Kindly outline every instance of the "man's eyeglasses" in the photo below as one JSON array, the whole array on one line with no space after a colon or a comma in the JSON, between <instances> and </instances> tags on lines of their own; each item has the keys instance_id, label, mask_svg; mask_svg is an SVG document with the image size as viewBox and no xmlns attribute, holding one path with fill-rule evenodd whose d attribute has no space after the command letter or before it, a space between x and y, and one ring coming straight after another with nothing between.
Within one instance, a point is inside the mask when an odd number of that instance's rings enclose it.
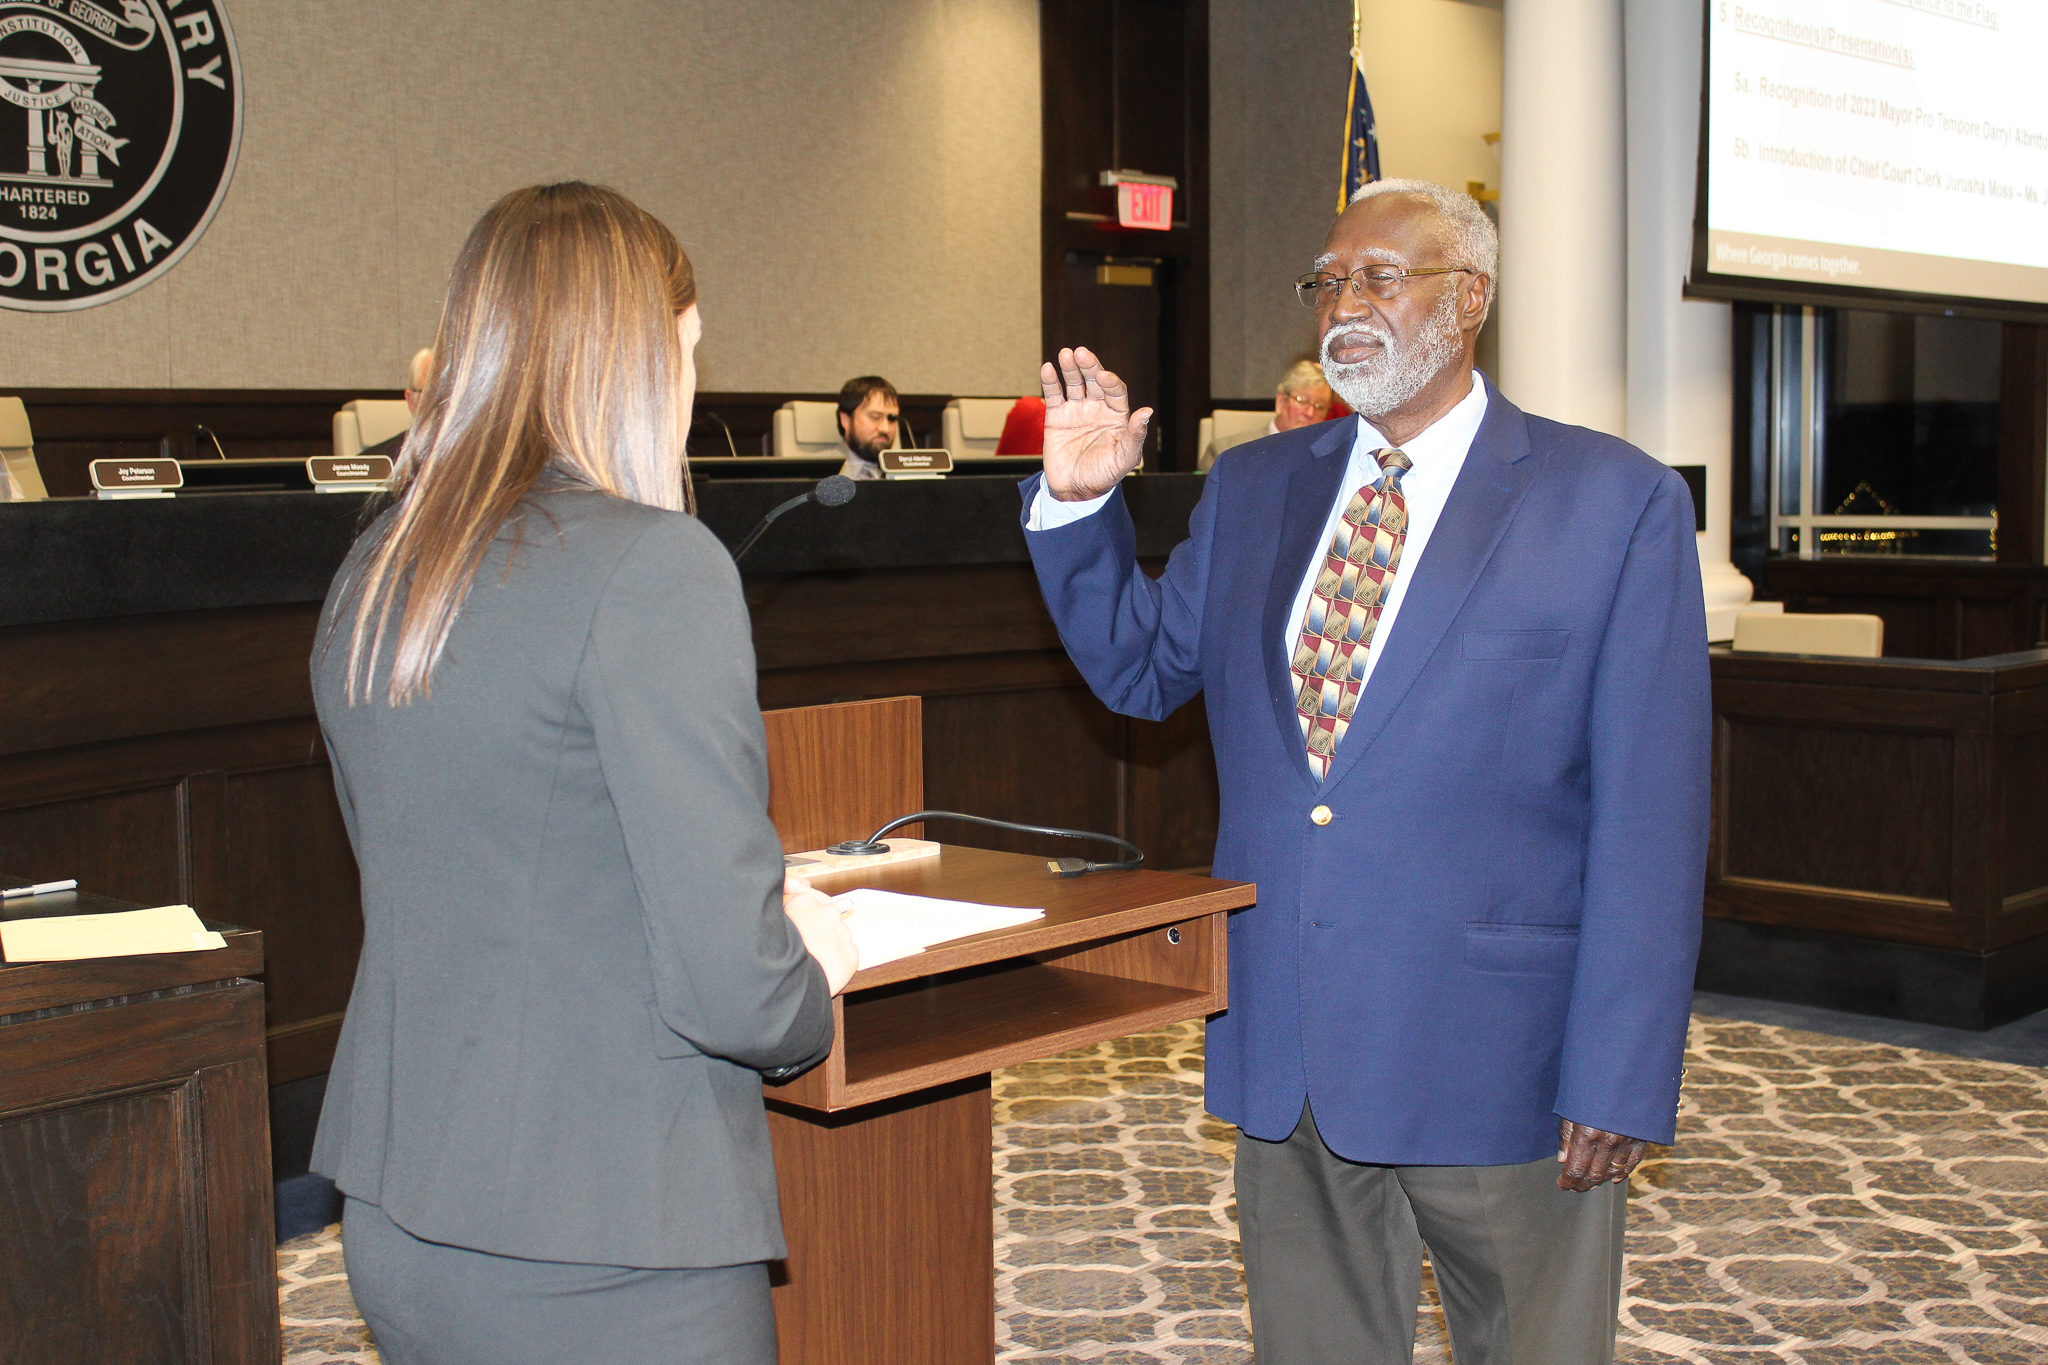
<instances>
[{"instance_id":1,"label":"man's eyeglasses","mask_svg":"<svg viewBox=\"0 0 2048 1365\"><path fill-rule=\"evenodd\" d=\"M1355 298L1364 298L1368 293L1383 301L1391 300L1402 294L1410 278L1457 273L1480 273L1470 268L1456 267L1412 269L1390 264L1376 264L1359 269L1346 276L1312 271L1296 281L1295 290L1302 305L1312 308L1329 306L1336 303L1348 280Z\"/></svg>"},{"instance_id":2,"label":"man's eyeglasses","mask_svg":"<svg viewBox=\"0 0 2048 1365\"><path fill-rule=\"evenodd\" d=\"M1291 406L1311 414L1320 415L1328 411L1331 402L1325 398L1318 398L1311 394L1298 392L1282 394L1283 400Z\"/></svg>"}]
</instances>

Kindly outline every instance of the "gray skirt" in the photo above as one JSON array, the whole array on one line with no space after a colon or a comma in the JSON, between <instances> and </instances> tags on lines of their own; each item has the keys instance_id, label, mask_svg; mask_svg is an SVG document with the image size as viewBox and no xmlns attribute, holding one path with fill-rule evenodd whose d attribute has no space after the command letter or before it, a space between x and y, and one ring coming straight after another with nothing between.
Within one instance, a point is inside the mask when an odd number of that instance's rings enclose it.
<instances>
[{"instance_id":1,"label":"gray skirt","mask_svg":"<svg viewBox=\"0 0 2048 1365\"><path fill-rule=\"evenodd\" d=\"M640 1269L525 1260L423 1241L396 1225L378 1206L350 1198L343 1221L344 1256L351 1291L386 1365L554 1365L573 1360L603 1361L608 1365L776 1365L776 1343L767 1267L762 1263L705 1269Z\"/></svg>"}]
</instances>

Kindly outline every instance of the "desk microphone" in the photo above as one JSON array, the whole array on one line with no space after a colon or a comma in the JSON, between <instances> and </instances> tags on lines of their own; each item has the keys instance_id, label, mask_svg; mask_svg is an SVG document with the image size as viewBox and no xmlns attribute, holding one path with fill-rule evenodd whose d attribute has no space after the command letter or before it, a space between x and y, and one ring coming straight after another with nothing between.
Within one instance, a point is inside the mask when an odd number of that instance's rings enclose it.
<instances>
[{"instance_id":1,"label":"desk microphone","mask_svg":"<svg viewBox=\"0 0 2048 1365\"><path fill-rule=\"evenodd\" d=\"M843 475L835 474L820 480L816 487L775 507L748 533L734 553L735 563L743 557L773 522L786 513L803 504L814 501L826 507L839 507L852 500L857 490L855 482Z\"/></svg>"}]
</instances>

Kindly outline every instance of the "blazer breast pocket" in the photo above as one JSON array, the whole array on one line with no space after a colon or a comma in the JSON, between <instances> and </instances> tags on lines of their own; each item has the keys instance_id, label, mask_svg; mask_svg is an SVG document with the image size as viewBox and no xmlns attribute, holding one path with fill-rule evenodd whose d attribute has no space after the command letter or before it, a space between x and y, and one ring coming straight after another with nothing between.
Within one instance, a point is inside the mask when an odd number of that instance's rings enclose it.
<instances>
[{"instance_id":1,"label":"blazer breast pocket","mask_svg":"<svg viewBox=\"0 0 2048 1365\"><path fill-rule=\"evenodd\" d=\"M1468 660L1491 661L1524 661L1562 658L1571 633L1565 630L1497 630L1493 631L1469 631L1464 634L1462 644L1462 657Z\"/></svg>"},{"instance_id":2,"label":"blazer breast pocket","mask_svg":"<svg viewBox=\"0 0 2048 1365\"><path fill-rule=\"evenodd\" d=\"M1480 972L1534 975L1566 975L1573 970L1580 931L1574 926L1483 923L1466 925L1464 965Z\"/></svg>"}]
</instances>

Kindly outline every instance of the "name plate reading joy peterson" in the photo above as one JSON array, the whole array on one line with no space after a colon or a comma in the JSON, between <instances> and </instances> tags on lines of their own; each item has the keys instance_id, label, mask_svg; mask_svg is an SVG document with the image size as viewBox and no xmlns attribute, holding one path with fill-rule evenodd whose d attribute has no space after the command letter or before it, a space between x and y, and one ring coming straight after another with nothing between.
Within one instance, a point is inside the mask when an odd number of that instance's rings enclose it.
<instances>
[{"instance_id":1,"label":"name plate reading joy peterson","mask_svg":"<svg viewBox=\"0 0 2048 1365\"><path fill-rule=\"evenodd\" d=\"M317 492L388 491L393 476L394 462L389 456L359 456L347 458L317 457L307 460L307 473Z\"/></svg>"},{"instance_id":2,"label":"name plate reading joy peterson","mask_svg":"<svg viewBox=\"0 0 2048 1365\"><path fill-rule=\"evenodd\" d=\"M173 459L154 459L132 460L101 459L89 462L89 474L96 498L111 499L154 497L170 497L184 482L180 463Z\"/></svg>"},{"instance_id":3,"label":"name plate reading joy peterson","mask_svg":"<svg viewBox=\"0 0 2048 1365\"><path fill-rule=\"evenodd\" d=\"M954 464L950 450L941 449L886 449L878 452L878 462L885 478L891 480L940 478L953 470Z\"/></svg>"}]
</instances>

